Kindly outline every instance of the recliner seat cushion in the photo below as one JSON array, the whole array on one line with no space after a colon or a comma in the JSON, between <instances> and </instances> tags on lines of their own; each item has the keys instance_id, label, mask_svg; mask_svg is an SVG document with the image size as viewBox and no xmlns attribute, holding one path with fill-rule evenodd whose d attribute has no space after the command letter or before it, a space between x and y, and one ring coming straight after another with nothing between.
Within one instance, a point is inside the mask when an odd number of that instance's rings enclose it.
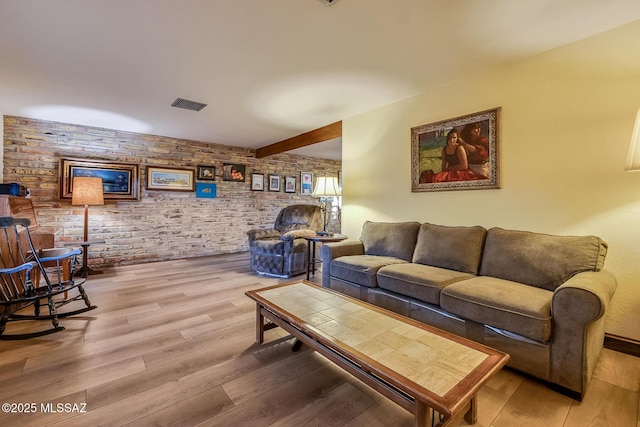
<instances>
[{"instance_id":1,"label":"recliner seat cushion","mask_svg":"<svg viewBox=\"0 0 640 427\"><path fill-rule=\"evenodd\" d=\"M407 261L411 261L420 227L420 223L416 222L407 222L391 223L366 221L363 226L363 230L360 239L363 243L364 249L364 254L369 255L385 256L398 258Z\"/></svg>"},{"instance_id":2,"label":"recliner seat cushion","mask_svg":"<svg viewBox=\"0 0 640 427\"><path fill-rule=\"evenodd\" d=\"M456 227L437 225L426 223L421 225L412 261L417 263L474 274L478 273L484 243L487 230L480 226L466 227L462 226Z\"/></svg>"},{"instance_id":3,"label":"recliner seat cushion","mask_svg":"<svg viewBox=\"0 0 640 427\"><path fill-rule=\"evenodd\" d=\"M330 265L330 276L339 279L349 282L368 287L377 287L377 274L379 269L385 266L393 264L407 264L406 261L393 257L366 255L349 256L339 257L333 260Z\"/></svg>"},{"instance_id":4,"label":"recliner seat cushion","mask_svg":"<svg viewBox=\"0 0 640 427\"><path fill-rule=\"evenodd\" d=\"M599 238L594 236L558 236L522 231L505 230L500 228L491 228L487 234L480 269L480 275L495 277L522 283L553 291L571 277L578 273L586 271L598 271L602 269L607 249L607 244Z\"/></svg>"},{"instance_id":5,"label":"recliner seat cushion","mask_svg":"<svg viewBox=\"0 0 640 427\"><path fill-rule=\"evenodd\" d=\"M551 303L553 295L552 291L498 278L480 276L474 278L453 283L442 290L440 304L443 309L455 315L517 334L539 342L546 342L550 339L552 330Z\"/></svg>"},{"instance_id":6,"label":"recliner seat cushion","mask_svg":"<svg viewBox=\"0 0 640 427\"><path fill-rule=\"evenodd\" d=\"M378 272L377 279L378 287L395 293L414 298L421 301L437 305L440 305L440 293L443 288L458 281L468 279L474 277L472 274L414 263L408 263L404 264L395 264L382 267Z\"/></svg>"}]
</instances>

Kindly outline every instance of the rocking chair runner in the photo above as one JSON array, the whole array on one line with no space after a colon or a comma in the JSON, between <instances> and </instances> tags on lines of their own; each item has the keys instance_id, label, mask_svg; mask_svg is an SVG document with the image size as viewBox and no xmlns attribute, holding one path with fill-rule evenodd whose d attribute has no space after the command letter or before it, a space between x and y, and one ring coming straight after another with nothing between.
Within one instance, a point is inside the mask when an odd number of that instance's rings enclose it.
<instances>
[{"instance_id":1,"label":"rocking chair runner","mask_svg":"<svg viewBox=\"0 0 640 427\"><path fill-rule=\"evenodd\" d=\"M0 340L33 338L64 330L57 319L82 313L94 309L83 287L84 280L72 280L77 256L82 252L77 249L57 248L36 250L32 242L29 232L30 220L22 218L0 217L0 249L1 253L0 284ZM8 322L20 320L51 320L52 328L35 332L19 334L4 334ZM82 300L84 307L70 311L59 313L58 308ZM40 314L43 299L48 309L46 314ZM69 291L77 289L78 295L69 298Z\"/></svg>"}]
</instances>

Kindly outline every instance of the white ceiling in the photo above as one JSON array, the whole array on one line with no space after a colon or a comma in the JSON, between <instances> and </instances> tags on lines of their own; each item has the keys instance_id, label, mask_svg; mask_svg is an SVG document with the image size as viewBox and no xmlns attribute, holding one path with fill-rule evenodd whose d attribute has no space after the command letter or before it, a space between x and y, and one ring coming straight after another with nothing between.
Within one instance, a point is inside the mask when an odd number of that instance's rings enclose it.
<instances>
[{"instance_id":1,"label":"white ceiling","mask_svg":"<svg viewBox=\"0 0 640 427\"><path fill-rule=\"evenodd\" d=\"M330 6L319 0L0 0L0 113L253 148L268 145L475 73L519 60L535 54L640 19L640 0L337 0ZM341 138L294 152L339 159ZM200 113L169 106L178 97L209 104Z\"/></svg>"}]
</instances>

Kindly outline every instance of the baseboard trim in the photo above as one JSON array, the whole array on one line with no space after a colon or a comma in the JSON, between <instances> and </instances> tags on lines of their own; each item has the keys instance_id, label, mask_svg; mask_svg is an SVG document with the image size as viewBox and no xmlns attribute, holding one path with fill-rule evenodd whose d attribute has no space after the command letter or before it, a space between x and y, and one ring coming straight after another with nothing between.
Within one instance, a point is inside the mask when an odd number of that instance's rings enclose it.
<instances>
[{"instance_id":1,"label":"baseboard trim","mask_svg":"<svg viewBox=\"0 0 640 427\"><path fill-rule=\"evenodd\" d=\"M605 332L604 345L605 348L620 352L638 357L640 357L640 341L611 334Z\"/></svg>"}]
</instances>

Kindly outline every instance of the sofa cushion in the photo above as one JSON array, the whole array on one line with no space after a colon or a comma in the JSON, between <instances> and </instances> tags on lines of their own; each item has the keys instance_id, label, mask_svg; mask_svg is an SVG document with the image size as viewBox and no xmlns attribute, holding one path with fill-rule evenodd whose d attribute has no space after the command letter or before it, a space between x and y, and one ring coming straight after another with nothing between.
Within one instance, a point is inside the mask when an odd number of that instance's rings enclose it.
<instances>
[{"instance_id":1,"label":"sofa cushion","mask_svg":"<svg viewBox=\"0 0 640 427\"><path fill-rule=\"evenodd\" d=\"M480 269L480 275L500 278L510 280L553 291L559 286L575 274L586 271L599 271L603 266L607 248L607 244L599 238L594 236L556 236L531 232L506 230L499 228L491 228L487 234Z\"/></svg>"},{"instance_id":2,"label":"sofa cushion","mask_svg":"<svg viewBox=\"0 0 640 427\"><path fill-rule=\"evenodd\" d=\"M369 255L388 256L407 261L411 261L415 246L418 233L421 225L417 222L401 222L397 223L377 222L365 221L360 239L363 243L364 247L364 254Z\"/></svg>"},{"instance_id":3,"label":"sofa cushion","mask_svg":"<svg viewBox=\"0 0 640 427\"><path fill-rule=\"evenodd\" d=\"M474 278L454 283L448 286L442 290L440 304L442 308L455 315L517 334L539 342L546 342L550 339L552 327L551 312L552 291L497 278L480 276Z\"/></svg>"},{"instance_id":4,"label":"sofa cushion","mask_svg":"<svg viewBox=\"0 0 640 427\"><path fill-rule=\"evenodd\" d=\"M486 229L480 226L464 227L465 226L453 227L426 223L421 225L413 257L413 262L472 274L478 273L486 233Z\"/></svg>"},{"instance_id":5,"label":"sofa cushion","mask_svg":"<svg viewBox=\"0 0 640 427\"><path fill-rule=\"evenodd\" d=\"M382 267L378 272L378 287L390 291L422 301L438 305L440 304L440 292L445 286L458 281L474 277L472 274L414 263L408 263L406 264L395 264Z\"/></svg>"},{"instance_id":6,"label":"sofa cushion","mask_svg":"<svg viewBox=\"0 0 640 427\"><path fill-rule=\"evenodd\" d=\"M379 269L387 265L400 263L407 264L406 261L393 257L366 255L355 255L349 256L339 257L330 262L330 276L339 279L349 282L368 287L377 287L377 274Z\"/></svg>"}]
</instances>

